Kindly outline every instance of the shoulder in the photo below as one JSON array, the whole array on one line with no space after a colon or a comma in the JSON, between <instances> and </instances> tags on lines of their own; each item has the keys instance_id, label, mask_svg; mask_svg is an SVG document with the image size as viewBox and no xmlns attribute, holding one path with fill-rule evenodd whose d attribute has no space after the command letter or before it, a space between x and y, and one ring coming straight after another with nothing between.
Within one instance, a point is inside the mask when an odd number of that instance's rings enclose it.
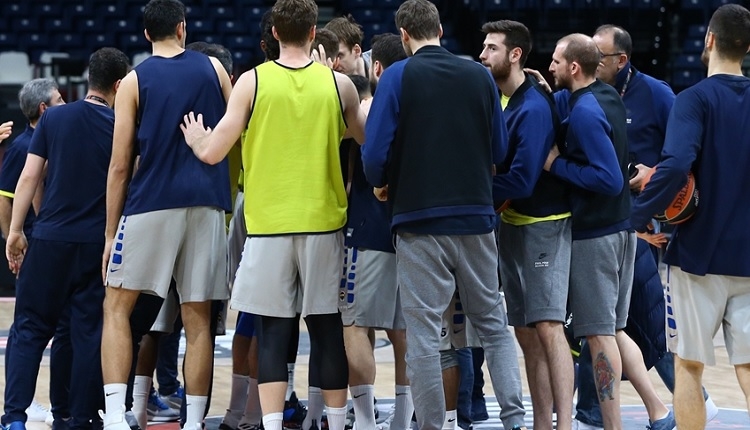
<instances>
[{"instance_id":1,"label":"shoulder","mask_svg":"<svg viewBox=\"0 0 750 430\"><path fill-rule=\"evenodd\" d=\"M665 81L659 80L649 75L642 73L638 73L644 83L651 91L657 98L667 97L671 98L675 97L674 93L670 86Z\"/></svg>"}]
</instances>

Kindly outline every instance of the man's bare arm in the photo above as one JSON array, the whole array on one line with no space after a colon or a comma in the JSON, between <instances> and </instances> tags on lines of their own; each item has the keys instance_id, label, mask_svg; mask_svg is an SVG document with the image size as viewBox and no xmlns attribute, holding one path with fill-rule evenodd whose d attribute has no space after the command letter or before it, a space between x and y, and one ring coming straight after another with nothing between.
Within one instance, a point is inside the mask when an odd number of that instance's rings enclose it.
<instances>
[{"instance_id":1,"label":"man's bare arm","mask_svg":"<svg viewBox=\"0 0 750 430\"><path fill-rule=\"evenodd\" d=\"M348 127L347 136L355 139L359 144L363 144L365 140L365 130L366 114L360 107L360 103L358 94L356 88L350 78L345 75L336 72L335 75L344 111L343 114Z\"/></svg>"},{"instance_id":2,"label":"man's bare arm","mask_svg":"<svg viewBox=\"0 0 750 430\"><path fill-rule=\"evenodd\" d=\"M256 77L254 69L242 74L236 83L229 99L226 113L213 130L204 126L201 113L191 112L184 117L184 123L180 125L187 143L199 159L208 164L216 164L222 161L239 138L249 121L253 104L256 85Z\"/></svg>"}]
</instances>

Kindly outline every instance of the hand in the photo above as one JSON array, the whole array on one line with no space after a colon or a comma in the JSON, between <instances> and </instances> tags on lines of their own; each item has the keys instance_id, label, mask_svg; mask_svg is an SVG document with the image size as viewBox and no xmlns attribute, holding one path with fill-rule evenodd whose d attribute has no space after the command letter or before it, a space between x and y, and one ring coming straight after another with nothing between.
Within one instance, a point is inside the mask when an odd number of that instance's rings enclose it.
<instances>
[{"instance_id":1,"label":"hand","mask_svg":"<svg viewBox=\"0 0 750 430\"><path fill-rule=\"evenodd\" d=\"M635 166L638 171L635 177L629 180L629 185L631 190L639 192L641 191L642 185L644 179L648 174L652 167L646 166L643 164L638 164Z\"/></svg>"},{"instance_id":2,"label":"hand","mask_svg":"<svg viewBox=\"0 0 750 430\"><path fill-rule=\"evenodd\" d=\"M181 131L182 129L187 145L194 149L200 141L209 135L211 131L211 128L206 128L203 123L203 119L202 114L197 114L197 119L192 111L184 116L184 123L180 125Z\"/></svg>"},{"instance_id":3,"label":"hand","mask_svg":"<svg viewBox=\"0 0 750 430\"><path fill-rule=\"evenodd\" d=\"M12 131L13 121L10 121L0 124L0 142L1 142L6 139L11 135Z\"/></svg>"},{"instance_id":4,"label":"hand","mask_svg":"<svg viewBox=\"0 0 750 430\"><path fill-rule=\"evenodd\" d=\"M24 234L22 231L15 231L11 230L9 233L6 244L6 257L9 264L9 267L12 273L17 275L19 273L26 251L28 247L28 243Z\"/></svg>"},{"instance_id":5,"label":"hand","mask_svg":"<svg viewBox=\"0 0 750 430\"><path fill-rule=\"evenodd\" d=\"M110 257L113 239L109 238L105 240L105 244L102 259L102 273L101 271L103 283L106 287L107 283L107 273Z\"/></svg>"},{"instance_id":6,"label":"hand","mask_svg":"<svg viewBox=\"0 0 750 430\"><path fill-rule=\"evenodd\" d=\"M543 168L544 168L545 171L550 171L552 165L556 158L560 157L560 152L557 146L558 145L553 145L548 155Z\"/></svg>"},{"instance_id":7,"label":"hand","mask_svg":"<svg viewBox=\"0 0 750 430\"><path fill-rule=\"evenodd\" d=\"M373 192L376 197L379 201L384 202L388 200L388 185L384 185L386 186L380 188L376 187L373 190Z\"/></svg>"},{"instance_id":8,"label":"hand","mask_svg":"<svg viewBox=\"0 0 750 430\"><path fill-rule=\"evenodd\" d=\"M333 69L333 62L326 54L325 47L320 43L317 48L313 48L311 54L311 60L312 60Z\"/></svg>"},{"instance_id":9,"label":"hand","mask_svg":"<svg viewBox=\"0 0 750 430\"><path fill-rule=\"evenodd\" d=\"M553 92L551 87L541 73L537 70L529 68L525 68L522 70L532 76L537 80L544 90L551 94Z\"/></svg>"},{"instance_id":10,"label":"hand","mask_svg":"<svg viewBox=\"0 0 750 430\"><path fill-rule=\"evenodd\" d=\"M643 232L645 233L636 232L637 237L644 240L654 247L660 248L667 243L667 239L665 233L657 233Z\"/></svg>"},{"instance_id":11,"label":"hand","mask_svg":"<svg viewBox=\"0 0 750 430\"><path fill-rule=\"evenodd\" d=\"M364 113L366 116L370 114L369 113L373 99L371 97L366 99L365 99L360 102L360 108Z\"/></svg>"}]
</instances>

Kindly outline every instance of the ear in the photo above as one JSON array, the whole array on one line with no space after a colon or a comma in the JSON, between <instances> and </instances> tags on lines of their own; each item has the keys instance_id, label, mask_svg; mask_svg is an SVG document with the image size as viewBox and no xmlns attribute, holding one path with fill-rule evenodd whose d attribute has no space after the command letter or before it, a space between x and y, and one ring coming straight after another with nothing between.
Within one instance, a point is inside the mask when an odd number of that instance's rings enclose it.
<instances>
[{"instance_id":1,"label":"ear","mask_svg":"<svg viewBox=\"0 0 750 430\"><path fill-rule=\"evenodd\" d=\"M144 30L144 35L147 40L148 41L152 43L153 43L153 41L149 35L147 30L145 28Z\"/></svg>"},{"instance_id":2,"label":"ear","mask_svg":"<svg viewBox=\"0 0 750 430\"><path fill-rule=\"evenodd\" d=\"M309 41L313 41L315 40L316 32L316 27L314 26L312 26L309 33L308 38L309 36Z\"/></svg>"},{"instance_id":3,"label":"ear","mask_svg":"<svg viewBox=\"0 0 750 430\"><path fill-rule=\"evenodd\" d=\"M354 52L355 57L357 57L361 56L362 52L362 49L360 45L359 44L355 44L352 49L353 54Z\"/></svg>"},{"instance_id":4,"label":"ear","mask_svg":"<svg viewBox=\"0 0 750 430\"><path fill-rule=\"evenodd\" d=\"M621 54L618 58L618 62L617 66L618 70L620 70L624 68L628 61L628 58L626 54Z\"/></svg>"},{"instance_id":5,"label":"ear","mask_svg":"<svg viewBox=\"0 0 750 430\"><path fill-rule=\"evenodd\" d=\"M260 43L260 47L263 53L264 52L266 51L266 44L264 40L261 40Z\"/></svg>"},{"instance_id":6,"label":"ear","mask_svg":"<svg viewBox=\"0 0 750 430\"><path fill-rule=\"evenodd\" d=\"M438 38L442 38L443 36L443 29L441 24L440 23L439 29Z\"/></svg>"},{"instance_id":7,"label":"ear","mask_svg":"<svg viewBox=\"0 0 750 430\"><path fill-rule=\"evenodd\" d=\"M373 75L377 78L379 79L382 74L384 70L382 63L378 60L377 60L373 62Z\"/></svg>"},{"instance_id":8,"label":"ear","mask_svg":"<svg viewBox=\"0 0 750 430\"><path fill-rule=\"evenodd\" d=\"M177 25L176 31L175 33L178 40L183 40L185 39L186 29L186 23L187 22L183 21Z\"/></svg>"},{"instance_id":9,"label":"ear","mask_svg":"<svg viewBox=\"0 0 750 430\"><path fill-rule=\"evenodd\" d=\"M48 106L46 103L42 102L38 105L38 110L40 118L41 116L48 107Z\"/></svg>"},{"instance_id":10,"label":"ear","mask_svg":"<svg viewBox=\"0 0 750 430\"><path fill-rule=\"evenodd\" d=\"M579 63L578 63L574 61L575 62L573 62L569 64L570 68L570 74L571 76L575 75L580 72L580 67Z\"/></svg>"},{"instance_id":11,"label":"ear","mask_svg":"<svg viewBox=\"0 0 750 430\"><path fill-rule=\"evenodd\" d=\"M403 28L399 28L399 33L400 31L402 41L404 44L408 44L410 40L410 37L407 31Z\"/></svg>"},{"instance_id":12,"label":"ear","mask_svg":"<svg viewBox=\"0 0 750 430\"><path fill-rule=\"evenodd\" d=\"M523 52L521 48L519 47L515 47L517 48L513 48L510 52L510 57L511 63L518 62L519 62L522 56Z\"/></svg>"},{"instance_id":13,"label":"ear","mask_svg":"<svg viewBox=\"0 0 750 430\"><path fill-rule=\"evenodd\" d=\"M121 80L122 79L118 80L114 83L113 88L114 93L116 93L118 91L121 81Z\"/></svg>"},{"instance_id":14,"label":"ear","mask_svg":"<svg viewBox=\"0 0 750 430\"><path fill-rule=\"evenodd\" d=\"M709 30L707 33L705 40L705 44L706 48L713 49L713 48L715 44L715 34Z\"/></svg>"},{"instance_id":15,"label":"ear","mask_svg":"<svg viewBox=\"0 0 750 430\"><path fill-rule=\"evenodd\" d=\"M280 40L276 29L275 26L272 26L272 33L273 37L277 40Z\"/></svg>"}]
</instances>

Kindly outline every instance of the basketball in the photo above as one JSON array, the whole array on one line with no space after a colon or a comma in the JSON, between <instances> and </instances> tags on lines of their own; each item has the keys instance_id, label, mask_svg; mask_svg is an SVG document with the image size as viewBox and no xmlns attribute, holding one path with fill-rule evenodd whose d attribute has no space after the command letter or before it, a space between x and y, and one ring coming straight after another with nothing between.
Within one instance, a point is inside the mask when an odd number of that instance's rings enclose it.
<instances>
[{"instance_id":1,"label":"basketball","mask_svg":"<svg viewBox=\"0 0 750 430\"><path fill-rule=\"evenodd\" d=\"M509 207L511 201L508 199L506 199L500 206L495 209L496 214L499 214Z\"/></svg>"},{"instance_id":2,"label":"basketball","mask_svg":"<svg viewBox=\"0 0 750 430\"><path fill-rule=\"evenodd\" d=\"M653 215L655 220L669 224L676 225L684 222L691 218L696 211L699 201L699 193L692 172L688 172L686 184L680 190L670 204L663 213ZM655 171L656 167L652 168L644 179L641 187L641 191L643 190Z\"/></svg>"}]
</instances>

